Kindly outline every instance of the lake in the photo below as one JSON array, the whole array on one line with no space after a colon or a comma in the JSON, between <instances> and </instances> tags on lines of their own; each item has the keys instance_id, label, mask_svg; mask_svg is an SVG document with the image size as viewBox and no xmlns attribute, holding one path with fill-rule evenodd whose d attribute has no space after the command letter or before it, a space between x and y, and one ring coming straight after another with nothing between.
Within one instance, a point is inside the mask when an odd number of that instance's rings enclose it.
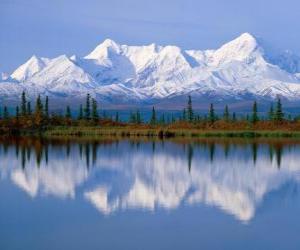
<instances>
[{"instance_id":1,"label":"lake","mask_svg":"<svg viewBox=\"0 0 300 250\"><path fill-rule=\"evenodd\" d=\"M115 140L87 141L83 139L71 140L49 140L34 138L9 138L0 140L0 196L3 200L0 204L0 250L23 249L33 250L80 249L138 249L244 249L300 249L300 142L293 140L204 139L192 140L182 139L149 141L145 140Z\"/></svg>"}]
</instances>

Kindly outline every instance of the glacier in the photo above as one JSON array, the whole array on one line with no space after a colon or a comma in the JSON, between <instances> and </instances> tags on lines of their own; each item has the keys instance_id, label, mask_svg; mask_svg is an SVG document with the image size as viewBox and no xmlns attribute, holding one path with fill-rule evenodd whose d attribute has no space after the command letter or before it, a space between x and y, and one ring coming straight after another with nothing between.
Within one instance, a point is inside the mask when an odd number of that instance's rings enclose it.
<instances>
[{"instance_id":1,"label":"glacier","mask_svg":"<svg viewBox=\"0 0 300 250\"><path fill-rule=\"evenodd\" d=\"M300 102L300 58L296 55L289 51L277 51L267 46L259 39L249 33L245 33L215 50L185 50L175 46L161 46L154 44L143 46L135 46L121 45L112 40L107 39L87 55L83 57L62 55L52 59L33 56L10 75L0 77L0 94L1 102L18 102L22 91L25 90L30 98L34 98L39 94L50 97L56 105L63 102L72 104L84 99L88 92L104 106L118 107L157 105L163 107L180 107L185 104L186 95L191 95L196 105L206 104L212 101L219 103L239 103L255 99L269 102L277 97L281 97L287 102L295 103Z\"/></svg>"}]
</instances>

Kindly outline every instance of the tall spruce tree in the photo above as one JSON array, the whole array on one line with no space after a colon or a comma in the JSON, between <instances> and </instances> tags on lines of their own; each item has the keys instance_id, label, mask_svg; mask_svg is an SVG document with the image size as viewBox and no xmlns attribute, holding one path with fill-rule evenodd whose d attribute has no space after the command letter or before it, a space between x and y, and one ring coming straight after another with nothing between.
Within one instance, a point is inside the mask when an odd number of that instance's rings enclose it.
<instances>
[{"instance_id":1,"label":"tall spruce tree","mask_svg":"<svg viewBox=\"0 0 300 250\"><path fill-rule=\"evenodd\" d=\"M98 106L97 102L93 97L92 102L92 119L95 121L97 121L99 117L98 112Z\"/></svg>"},{"instance_id":2,"label":"tall spruce tree","mask_svg":"<svg viewBox=\"0 0 300 250\"><path fill-rule=\"evenodd\" d=\"M190 95L188 97L187 112L187 119L190 123L191 122L194 120L194 114L192 106L192 99Z\"/></svg>"},{"instance_id":3,"label":"tall spruce tree","mask_svg":"<svg viewBox=\"0 0 300 250\"><path fill-rule=\"evenodd\" d=\"M274 119L274 111L273 104L271 104L270 109L268 113L268 119L269 121L273 121Z\"/></svg>"},{"instance_id":4,"label":"tall spruce tree","mask_svg":"<svg viewBox=\"0 0 300 250\"><path fill-rule=\"evenodd\" d=\"M71 110L69 105L67 105L66 109L65 118L67 119L71 119L72 115L71 114Z\"/></svg>"},{"instance_id":5,"label":"tall spruce tree","mask_svg":"<svg viewBox=\"0 0 300 250\"><path fill-rule=\"evenodd\" d=\"M282 106L280 98L277 99L275 114L274 115L274 120L278 122L279 122L283 121L284 115L283 111L282 110Z\"/></svg>"},{"instance_id":6,"label":"tall spruce tree","mask_svg":"<svg viewBox=\"0 0 300 250\"><path fill-rule=\"evenodd\" d=\"M80 104L78 118L78 120L82 120L83 118L83 108L82 104Z\"/></svg>"},{"instance_id":7,"label":"tall spruce tree","mask_svg":"<svg viewBox=\"0 0 300 250\"><path fill-rule=\"evenodd\" d=\"M27 114L27 104L25 91L22 92L21 103L21 114L22 116L26 116Z\"/></svg>"},{"instance_id":8,"label":"tall spruce tree","mask_svg":"<svg viewBox=\"0 0 300 250\"><path fill-rule=\"evenodd\" d=\"M29 100L27 103L27 108L26 112L27 110L27 115L30 115L28 116L32 115L31 104L31 103Z\"/></svg>"},{"instance_id":9,"label":"tall spruce tree","mask_svg":"<svg viewBox=\"0 0 300 250\"><path fill-rule=\"evenodd\" d=\"M216 121L216 117L213 104L212 102L210 105L209 112L209 114L208 119L210 123L214 123Z\"/></svg>"},{"instance_id":10,"label":"tall spruce tree","mask_svg":"<svg viewBox=\"0 0 300 250\"><path fill-rule=\"evenodd\" d=\"M119 112L116 112L115 117L115 122L117 122L118 124L119 120Z\"/></svg>"},{"instance_id":11,"label":"tall spruce tree","mask_svg":"<svg viewBox=\"0 0 300 250\"><path fill-rule=\"evenodd\" d=\"M46 96L45 105L45 116L48 120L49 116L49 100L48 96Z\"/></svg>"},{"instance_id":12,"label":"tall spruce tree","mask_svg":"<svg viewBox=\"0 0 300 250\"><path fill-rule=\"evenodd\" d=\"M9 115L10 117L9 112L7 106L4 106L3 114L3 118L6 120L9 119Z\"/></svg>"},{"instance_id":13,"label":"tall spruce tree","mask_svg":"<svg viewBox=\"0 0 300 250\"><path fill-rule=\"evenodd\" d=\"M236 114L237 113L233 112L232 117L232 121L235 122L237 121Z\"/></svg>"},{"instance_id":14,"label":"tall spruce tree","mask_svg":"<svg viewBox=\"0 0 300 250\"><path fill-rule=\"evenodd\" d=\"M42 125L43 117L43 106L40 95L39 94L36 100L35 111L34 116L35 124L38 126Z\"/></svg>"},{"instance_id":15,"label":"tall spruce tree","mask_svg":"<svg viewBox=\"0 0 300 250\"><path fill-rule=\"evenodd\" d=\"M16 119L19 120L20 115L19 106L16 106Z\"/></svg>"},{"instance_id":16,"label":"tall spruce tree","mask_svg":"<svg viewBox=\"0 0 300 250\"><path fill-rule=\"evenodd\" d=\"M252 111L251 122L254 124L259 121L258 112L257 114L258 110L257 107L257 103L255 100L253 104Z\"/></svg>"},{"instance_id":17,"label":"tall spruce tree","mask_svg":"<svg viewBox=\"0 0 300 250\"><path fill-rule=\"evenodd\" d=\"M228 105L226 105L224 111L223 117L224 121L228 122L230 117Z\"/></svg>"},{"instance_id":18,"label":"tall spruce tree","mask_svg":"<svg viewBox=\"0 0 300 250\"><path fill-rule=\"evenodd\" d=\"M156 125L157 122L156 113L154 106L152 108L152 112L150 122L151 125Z\"/></svg>"},{"instance_id":19,"label":"tall spruce tree","mask_svg":"<svg viewBox=\"0 0 300 250\"><path fill-rule=\"evenodd\" d=\"M185 107L183 110L182 119L183 121L187 121L187 113Z\"/></svg>"},{"instance_id":20,"label":"tall spruce tree","mask_svg":"<svg viewBox=\"0 0 300 250\"><path fill-rule=\"evenodd\" d=\"M86 101L85 111L84 109L85 113L85 119L88 120L89 120L91 115L90 104L90 94L87 94Z\"/></svg>"},{"instance_id":21,"label":"tall spruce tree","mask_svg":"<svg viewBox=\"0 0 300 250\"><path fill-rule=\"evenodd\" d=\"M137 110L136 113L136 122L137 124L141 124L142 122L141 115L139 110Z\"/></svg>"}]
</instances>

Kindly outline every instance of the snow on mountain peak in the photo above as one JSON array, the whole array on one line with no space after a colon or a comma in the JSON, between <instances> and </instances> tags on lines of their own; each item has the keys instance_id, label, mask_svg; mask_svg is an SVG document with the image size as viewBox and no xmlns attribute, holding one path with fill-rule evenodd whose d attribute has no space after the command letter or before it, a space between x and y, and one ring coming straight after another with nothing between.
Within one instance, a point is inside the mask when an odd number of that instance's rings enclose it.
<instances>
[{"instance_id":1,"label":"snow on mountain peak","mask_svg":"<svg viewBox=\"0 0 300 250\"><path fill-rule=\"evenodd\" d=\"M30 59L14 71L12 75L10 76L14 79L20 81L24 81L27 79L31 77L36 73L43 69L46 65L47 61L46 59L38 58L37 56L33 55Z\"/></svg>"},{"instance_id":2,"label":"snow on mountain peak","mask_svg":"<svg viewBox=\"0 0 300 250\"><path fill-rule=\"evenodd\" d=\"M86 56L85 55L85 59L89 59L100 60L109 56L109 52L121 53L120 52L120 45L118 44L114 41L110 39L106 39L103 43L99 44L91 53Z\"/></svg>"},{"instance_id":3,"label":"snow on mountain peak","mask_svg":"<svg viewBox=\"0 0 300 250\"><path fill-rule=\"evenodd\" d=\"M148 102L178 97L190 94L206 97L213 96L218 96L222 99L230 98L237 99L259 96L263 98L273 98L279 95L292 99L300 99L300 81L298 72L300 72L300 58L289 52L279 53L269 53L271 48L247 32L216 50L185 50L176 46L161 46L154 44L143 46L135 46L121 45L110 39L106 39L89 54L83 58L76 56L69 57L65 55L52 59L41 58L34 56L21 66L12 74L10 79L18 83L32 93L42 93L46 91L62 96L77 96L91 91L101 99L116 103L121 100L127 103L134 101ZM9 93L10 89L3 85L2 92Z\"/></svg>"},{"instance_id":4,"label":"snow on mountain peak","mask_svg":"<svg viewBox=\"0 0 300 250\"><path fill-rule=\"evenodd\" d=\"M217 50L215 52L213 58L214 56L214 65L218 65L230 62L235 60L236 61L241 61L253 59L258 56L263 54L262 53L262 49L259 45L255 37L252 35L248 33L243 33L242 35L235 39L227 43Z\"/></svg>"}]
</instances>

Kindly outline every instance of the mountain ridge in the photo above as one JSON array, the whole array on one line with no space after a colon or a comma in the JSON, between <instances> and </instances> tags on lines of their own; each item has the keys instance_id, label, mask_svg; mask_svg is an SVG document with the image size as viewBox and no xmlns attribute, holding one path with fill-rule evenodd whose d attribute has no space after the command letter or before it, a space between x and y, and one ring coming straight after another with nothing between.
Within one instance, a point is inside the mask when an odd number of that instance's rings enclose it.
<instances>
[{"instance_id":1,"label":"mountain ridge","mask_svg":"<svg viewBox=\"0 0 300 250\"><path fill-rule=\"evenodd\" d=\"M211 101L235 103L256 99L269 102L278 96L291 103L300 102L300 58L289 51L270 52L259 39L249 33L245 33L215 50L185 50L177 46L168 45L164 46L153 44L142 46L135 46L121 45L110 39L107 39L84 57L62 55L52 59L33 56L26 62L15 70L7 79L0 79L0 96L3 101L16 101L24 89L32 99L38 94L47 95L59 103L63 102L74 103L82 99L89 93L106 106L155 105L171 102L176 106L181 105L176 102L190 94L195 97L196 102L205 103Z\"/></svg>"}]
</instances>

